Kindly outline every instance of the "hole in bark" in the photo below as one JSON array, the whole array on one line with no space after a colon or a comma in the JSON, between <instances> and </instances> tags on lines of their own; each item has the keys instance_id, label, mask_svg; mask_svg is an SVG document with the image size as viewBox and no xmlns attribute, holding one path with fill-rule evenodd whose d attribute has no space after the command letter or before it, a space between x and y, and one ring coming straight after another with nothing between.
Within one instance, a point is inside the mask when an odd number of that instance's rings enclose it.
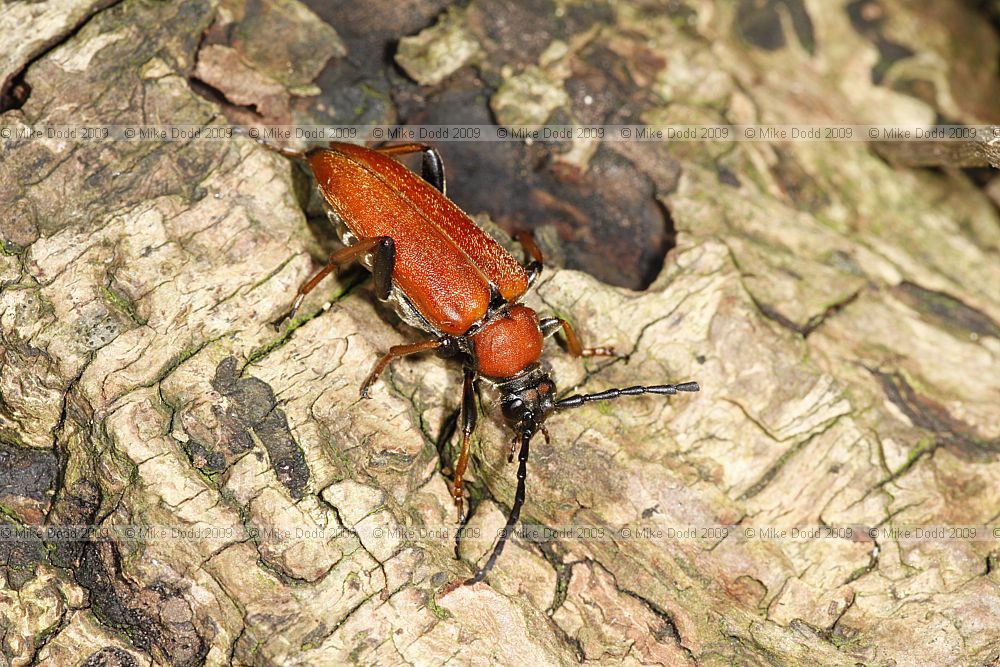
<instances>
[{"instance_id":1,"label":"hole in bark","mask_svg":"<svg viewBox=\"0 0 1000 667\"><path fill-rule=\"evenodd\" d=\"M662 270L668 253L676 247L677 229L670 210L668 206L659 199L654 199L663 216L664 232L663 242L660 249L662 252L657 253L655 261L651 261L642 277L642 289L648 288L655 280Z\"/></svg>"},{"instance_id":2,"label":"hole in bark","mask_svg":"<svg viewBox=\"0 0 1000 667\"><path fill-rule=\"evenodd\" d=\"M31 92L31 87L24 79L25 71L21 71L17 76L13 78L10 84L0 97L0 113L22 108L30 96Z\"/></svg>"}]
</instances>

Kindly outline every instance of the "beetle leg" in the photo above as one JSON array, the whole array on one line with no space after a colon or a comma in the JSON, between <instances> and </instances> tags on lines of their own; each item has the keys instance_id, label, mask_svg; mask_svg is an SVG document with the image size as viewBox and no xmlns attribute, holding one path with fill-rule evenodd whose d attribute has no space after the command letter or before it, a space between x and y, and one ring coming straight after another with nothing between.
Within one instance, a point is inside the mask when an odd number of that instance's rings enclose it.
<instances>
[{"instance_id":1,"label":"beetle leg","mask_svg":"<svg viewBox=\"0 0 1000 667\"><path fill-rule=\"evenodd\" d=\"M360 389L360 396L363 398L369 398L369 391L370 387L384 371L390 362L397 358L427 351L435 350L446 344L444 339L435 339L413 344L392 346L386 354L382 356L376 366L363 383Z\"/></svg>"},{"instance_id":2,"label":"beetle leg","mask_svg":"<svg viewBox=\"0 0 1000 667\"><path fill-rule=\"evenodd\" d=\"M471 436L475 429L477 421L476 396L474 388L475 372L466 368L464 377L462 415L463 423L463 438L460 453L455 466L452 488L451 492L458 512L458 523L463 524L465 518L463 505L464 495L463 477L467 467L470 451L470 442Z\"/></svg>"},{"instance_id":3,"label":"beetle leg","mask_svg":"<svg viewBox=\"0 0 1000 667\"><path fill-rule=\"evenodd\" d=\"M395 258L394 242L390 237L381 236L362 240L355 244L336 251L330 255L326 264L310 278L300 285L295 299L289 311L272 322L276 328L284 321L294 317L306 295L314 289L319 283L339 266L356 260L370 252L374 252L373 271L377 295L383 300L388 297Z\"/></svg>"},{"instance_id":4,"label":"beetle leg","mask_svg":"<svg viewBox=\"0 0 1000 667\"><path fill-rule=\"evenodd\" d=\"M561 328L565 337L568 352L574 357L584 357L597 356L616 357L620 358L624 356L617 353L612 346L603 347L583 348L570 322L561 318L546 318L538 322L544 337L549 337Z\"/></svg>"},{"instance_id":5,"label":"beetle leg","mask_svg":"<svg viewBox=\"0 0 1000 667\"><path fill-rule=\"evenodd\" d=\"M443 160L436 149L428 145L416 143L407 143L398 145L378 147L373 150L391 156L409 154L417 152L422 152L422 165L421 174L423 179L439 190L442 194L446 194L446 184Z\"/></svg>"},{"instance_id":6,"label":"beetle leg","mask_svg":"<svg viewBox=\"0 0 1000 667\"><path fill-rule=\"evenodd\" d=\"M530 287L540 275L544 265L544 260L542 252L535 241L532 233L527 231L516 232L514 237L517 242L520 243L533 259L525 268L528 275L528 286Z\"/></svg>"}]
</instances>

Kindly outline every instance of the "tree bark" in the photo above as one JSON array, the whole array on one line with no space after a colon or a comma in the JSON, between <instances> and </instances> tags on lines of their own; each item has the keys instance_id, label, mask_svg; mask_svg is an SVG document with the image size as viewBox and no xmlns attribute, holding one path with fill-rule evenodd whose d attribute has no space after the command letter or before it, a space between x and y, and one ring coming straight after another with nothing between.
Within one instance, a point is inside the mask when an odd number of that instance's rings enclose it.
<instances>
[{"instance_id":1,"label":"tree bark","mask_svg":"<svg viewBox=\"0 0 1000 667\"><path fill-rule=\"evenodd\" d=\"M548 254L582 271L548 268L526 304L571 320L587 345L615 345L627 358L575 361L550 342L546 357L561 391L698 380L700 394L631 398L556 415L532 445L523 523L539 532L577 526L575 536L514 536L486 584L454 586L481 565L512 501L515 477L495 396L486 392L468 480L474 512L460 540L448 487L448 423L461 401L459 368L433 356L396 361L365 402L357 390L381 352L417 338L349 271L311 293L299 318L277 333L270 325L331 246L295 167L249 139L109 142L11 136L30 126L133 123L221 126L229 122L443 122L688 124L711 123L997 123L997 32L960 4L800 2L562 4L481 0L443 12L436 2L375 3L362 18L346 3L312 11L294 1L7 3L0 29L5 104L0 177L0 536L40 527L93 527L87 539L0 540L0 665L543 664L994 664L1000 651L996 538L1000 441L1000 226L996 174L890 167L864 142L600 142L437 145L466 169L450 169L449 191L460 205L506 229L533 226ZM892 529L944 527L945 537L915 540ZM830 528L800 540L766 531Z\"/></svg>"}]
</instances>

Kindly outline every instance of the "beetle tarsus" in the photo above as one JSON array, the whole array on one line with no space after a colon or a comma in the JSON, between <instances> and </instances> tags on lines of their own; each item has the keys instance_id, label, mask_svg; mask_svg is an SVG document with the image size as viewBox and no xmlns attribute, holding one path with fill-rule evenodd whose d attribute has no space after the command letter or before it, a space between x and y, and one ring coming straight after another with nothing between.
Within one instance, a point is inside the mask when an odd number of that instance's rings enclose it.
<instances>
[{"instance_id":1,"label":"beetle tarsus","mask_svg":"<svg viewBox=\"0 0 1000 667\"><path fill-rule=\"evenodd\" d=\"M416 353L438 349L444 345L443 339L434 339L414 344L392 346L386 354L381 357L372 371L361 386L360 391L361 398L370 398L368 390L381 375L389 364L394 359Z\"/></svg>"},{"instance_id":2,"label":"beetle tarsus","mask_svg":"<svg viewBox=\"0 0 1000 667\"><path fill-rule=\"evenodd\" d=\"M625 358L625 355L618 354L613 346L602 347L582 348L580 357L595 357L597 356L602 357Z\"/></svg>"},{"instance_id":3,"label":"beetle tarsus","mask_svg":"<svg viewBox=\"0 0 1000 667\"><path fill-rule=\"evenodd\" d=\"M627 358L627 355L618 354L613 346L583 347L572 325L565 319L553 317L540 320L539 325L544 337L550 336L562 329L566 344L566 349L572 357L592 357L597 356L619 358Z\"/></svg>"},{"instance_id":4,"label":"beetle tarsus","mask_svg":"<svg viewBox=\"0 0 1000 667\"><path fill-rule=\"evenodd\" d=\"M280 330L282 324L287 321L291 321L297 313L301 304L304 299L305 295L300 292L296 297L290 309L282 315L271 322L272 327L276 330Z\"/></svg>"},{"instance_id":5,"label":"beetle tarsus","mask_svg":"<svg viewBox=\"0 0 1000 667\"><path fill-rule=\"evenodd\" d=\"M528 285L533 285L541 273L544 267L544 257L534 238L533 234L529 231L522 231L515 233L514 238L532 258L532 261L524 267L527 275Z\"/></svg>"},{"instance_id":6,"label":"beetle tarsus","mask_svg":"<svg viewBox=\"0 0 1000 667\"><path fill-rule=\"evenodd\" d=\"M456 509L458 525L462 526L465 522L466 516L464 509L464 481L457 473L453 473L452 487L450 490ZM459 464L462 464L460 459Z\"/></svg>"}]
</instances>

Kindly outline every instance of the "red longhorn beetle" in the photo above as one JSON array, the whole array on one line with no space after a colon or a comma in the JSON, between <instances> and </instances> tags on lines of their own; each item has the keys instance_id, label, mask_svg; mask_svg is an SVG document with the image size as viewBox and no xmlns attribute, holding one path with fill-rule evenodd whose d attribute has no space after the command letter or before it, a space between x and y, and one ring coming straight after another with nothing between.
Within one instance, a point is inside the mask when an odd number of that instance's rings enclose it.
<instances>
[{"instance_id":1,"label":"red longhorn beetle","mask_svg":"<svg viewBox=\"0 0 1000 667\"><path fill-rule=\"evenodd\" d=\"M300 152L266 146L284 156L305 159L312 171L345 247L333 253L319 271L301 285L290 311L274 324L292 317L310 291L339 265L357 260L372 272L377 298L393 304L402 320L433 335L431 339L414 344L393 346L380 360L360 388L362 397L394 358L434 350L441 356L459 358L464 366L462 413L463 440L455 468L451 492L463 523L463 476L469 460L470 439L476 425L475 389L480 377L498 388L503 417L515 433L508 458L510 462L519 441L517 488L506 526L486 564L466 584L481 582L494 566L519 515L525 498L526 465L531 437L540 429L547 438L543 422L554 411L578 407L588 402L649 393L669 395L700 390L697 382L631 387L556 399L556 387L540 362L544 338L562 328L571 356L615 356L611 348L583 348L570 323L560 318L539 318L535 311L517 302L541 274L543 256L529 233L519 233L515 237L533 260L524 267L446 196L444 166L438 151L427 145L410 143L372 149L335 141L327 147ZM390 156L421 152L422 179Z\"/></svg>"}]
</instances>

